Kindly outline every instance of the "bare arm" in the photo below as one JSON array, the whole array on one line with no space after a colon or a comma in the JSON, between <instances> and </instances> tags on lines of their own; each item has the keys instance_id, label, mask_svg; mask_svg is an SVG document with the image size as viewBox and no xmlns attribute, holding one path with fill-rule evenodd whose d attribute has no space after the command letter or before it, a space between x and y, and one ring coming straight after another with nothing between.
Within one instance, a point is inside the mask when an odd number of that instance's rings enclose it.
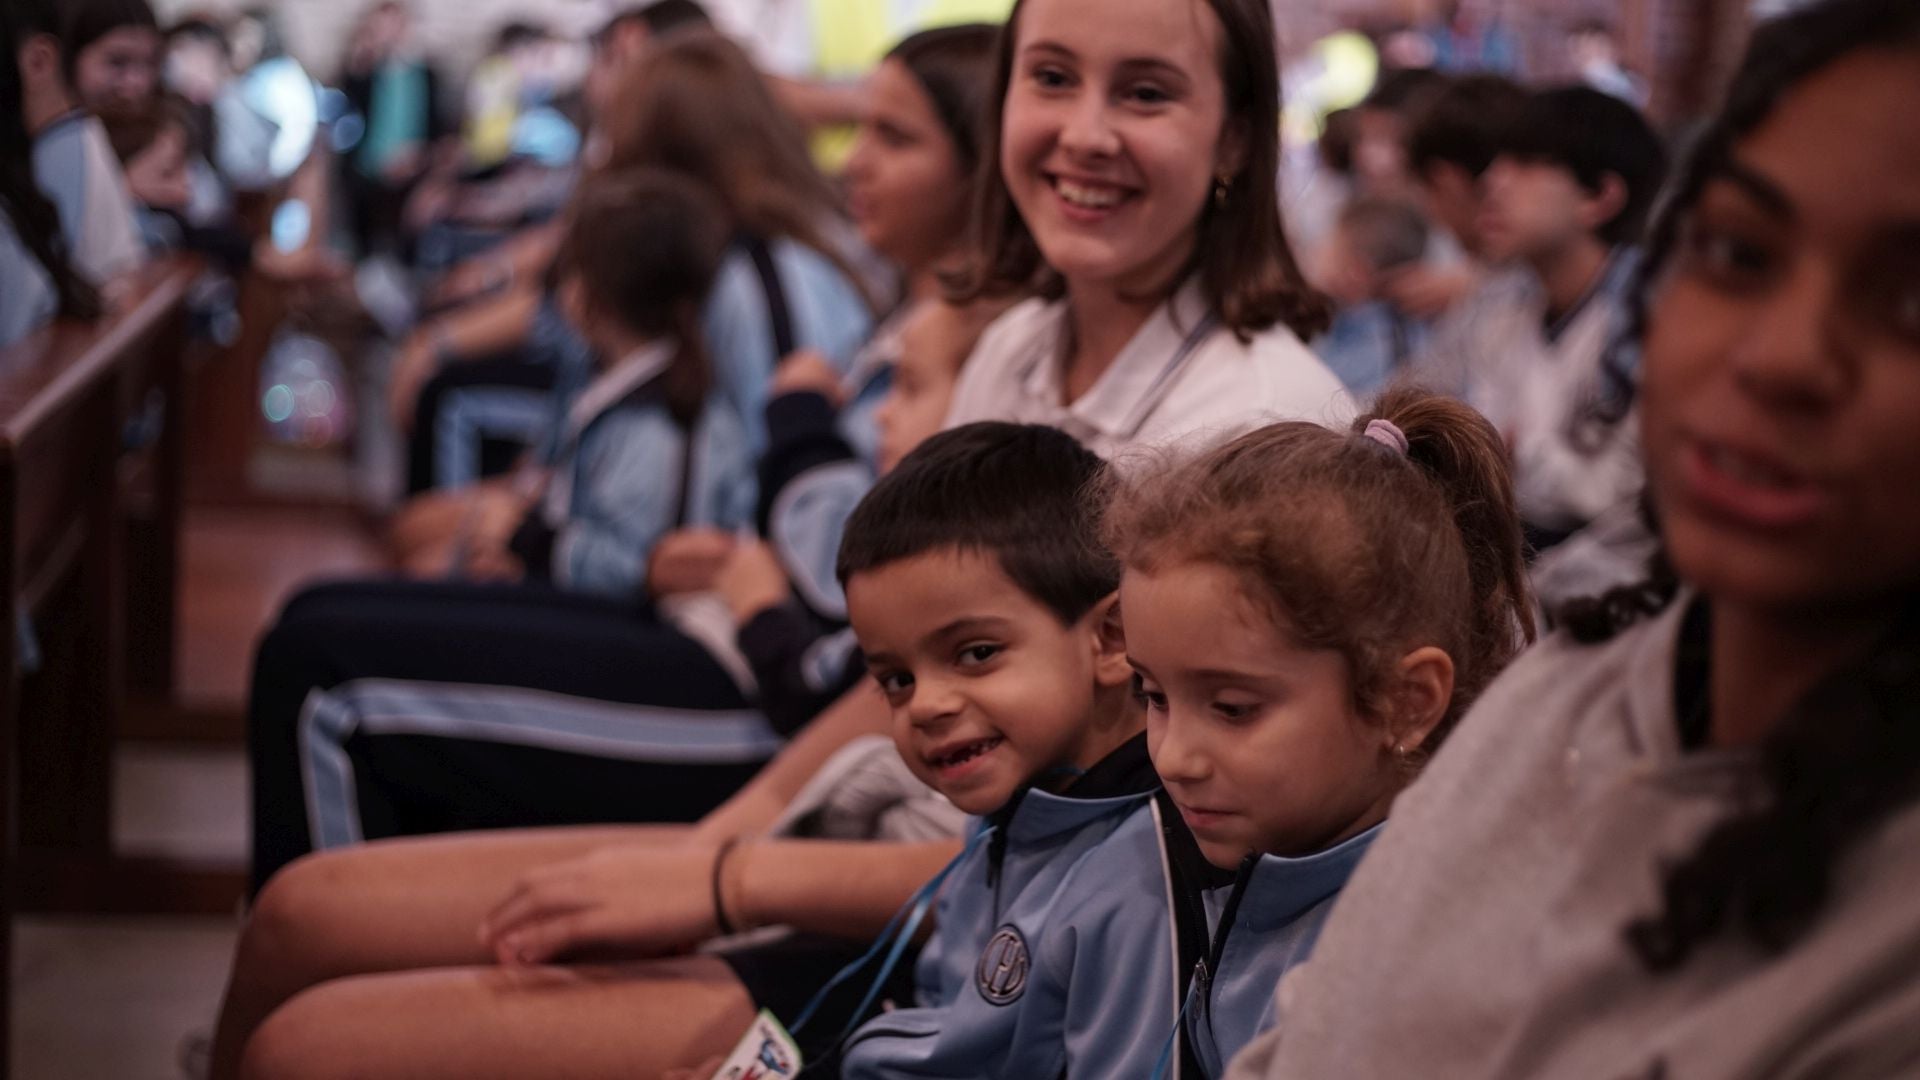
<instances>
[{"instance_id":1,"label":"bare arm","mask_svg":"<svg viewBox=\"0 0 1920 1080\"><path fill-rule=\"evenodd\" d=\"M698 843L679 845L634 844L613 846L526 873L483 923L479 937L503 964L535 964L609 951L623 955L666 955L687 951L723 931L723 916L733 929L780 923L813 932L861 938L877 935L895 911L958 852L960 841L897 843L846 841L774 840L741 844L729 849Z\"/></svg>"},{"instance_id":2,"label":"bare arm","mask_svg":"<svg viewBox=\"0 0 1920 1080\"><path fill-rule=\"evenodd\" d=\"M777 101L806 128L813 128L858 123L865 113L865 91L861 84L838 84L768 75L766 80Z\"/></svg>"},{"instance_id":3,"label":"bare arm","mask_svg":"<svg viewBox=\"0 0 1920 1080\"><path fill-rule=\"evenodd\" d=\"M874 937L913 893L936 875L962 848L959 839L908 844L811 840L776 840L739 845L724 862L722 895L729 917L741 926L788 925L810 932L857 938Z\"/></svg>"},{"instance_id":4,"label":"bare arm","mask_svg":"<svg viewBox=\"0 0 1920 1080\"><path fill-rule=\"evenodd\" d=\"M765 831L828 759L855 738L869 734L886 734L889 730L889 713L886 703L870 680L864 680L799 731L772 761L727 802L707 815L696 828L695 836L713 844L727 838L752 835Z\"/></svg>"}]
</instances>

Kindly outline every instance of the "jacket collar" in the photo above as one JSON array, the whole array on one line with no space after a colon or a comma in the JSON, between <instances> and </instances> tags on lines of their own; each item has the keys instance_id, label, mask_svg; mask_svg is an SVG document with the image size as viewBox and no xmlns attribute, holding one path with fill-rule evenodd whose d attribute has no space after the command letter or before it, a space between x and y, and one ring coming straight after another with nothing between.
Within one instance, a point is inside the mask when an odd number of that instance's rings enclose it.
<instances>
[{"instance_id":1,"label":"jacket collar","mask_svg":"<svg viewBox=\"0 0 1920 1080\"><path fill-rule=\"evenodd\" d=\"M576 436L600 416L622 402L665 371L673 359L678 347L673 341L663 341L648 344L632 352L598 375L576 398L568 412L568 430Z\"/></svg>"},{"instance_id":2,"label":"jacket collar","mask_svg":"<svg viewBox=\"0 0 1920 1080\"><path fill-rule=\"evenodd\" d=\"M1058 795L1028 786L987 819L1010 842L1024 844L1040 842L1059 834L1077 830L1111 813L1129 810L1145 801L1160 784L1147 752L1144 732L1131 738L1085 772Z\"/></svg>"}]
</instances>

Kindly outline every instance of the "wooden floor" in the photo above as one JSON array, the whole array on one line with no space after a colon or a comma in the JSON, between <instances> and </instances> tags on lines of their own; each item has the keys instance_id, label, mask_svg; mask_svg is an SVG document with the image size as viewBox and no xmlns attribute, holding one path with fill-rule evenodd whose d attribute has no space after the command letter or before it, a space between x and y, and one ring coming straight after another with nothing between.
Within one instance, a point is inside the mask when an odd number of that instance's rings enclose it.
<instances>
[{"instance_id":1,"label":"wooden floor","mask_svg":"<svg viewBox=\"0 0 1920 1080\"><path fill-rule=\"evenodd\" d=\"M382 565L382 555L363 519L347 511L267 508L191 507L184 526L177 682L180 701L197 711L242 713L254 646L280 606L299 587L315 580L374 572Z\"/></svg>"}]
</instances>

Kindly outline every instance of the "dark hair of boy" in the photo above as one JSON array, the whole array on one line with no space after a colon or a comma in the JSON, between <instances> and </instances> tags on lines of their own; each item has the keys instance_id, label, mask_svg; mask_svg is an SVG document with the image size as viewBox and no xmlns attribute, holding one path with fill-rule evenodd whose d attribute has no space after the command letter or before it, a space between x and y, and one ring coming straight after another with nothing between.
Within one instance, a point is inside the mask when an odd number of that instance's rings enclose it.
<instances>
[{"instance_id":1,"label":"dark hair of boy","mask_svg":"<svg viewBox=\"0 0 1920 1080\"><path fill-rule=\"evenodd\" d=\"M512 20L502 25L496 32L492 46L492 52L496 54L504 54L523 47L539 44L548 40L550 36L547 30L538 24L522 20Z\"/></svg>"},{"instance_id":2,"label":"dark hair of boy","mask_svg":"<svg viewBox=\"0 0 1920 1080\"><path fill-rule=\"evenodd\" d=\"M1197 277L1211 310L1223 325L1243 340L1280 322L1308 341L1331 323L1330 302L1309 284L1286 237L1274 178L1280 169L1280 90L1274 26L1267 0L1205 0L1223 28L1219 73L1224 83L1228 125L1242 124L1248 133L1246 159L1240 172L1202 210L1193 255L1172 280L1160 284L1169 294L1190 275ZM952 282L951 299L957 302L1036 291L1050 300L1064 296L1065 284L1047 268L1032 236L999 175L1002 108L1013 74L1018 21L1023 0L1016 0L1000 36L988 106L989 125L973 219L973 245L977 262Z\"/></svg>"},{"instance_id":3,"label":"dark hair of boy","mask_svg":"<svg viewBox=\"0 0 1920 1080\"><path fill-rule=\"evenodd\" d=\"M598 316L615 319L634 335L650 339L674 337L680 350L661 378L669 409L680 423L692 424L703 407L711 379L701 331L701 310L728 244L726 218L716 199L692 180L661 170L642 169L586 182L575 199L572 219L555 262L555 279L577 274L588 306Z\"/></svg>"},{"instance_id":4,"label":"dark hair of boy","mask_svg":"<svg viewBox=\"0 0 1920 1080\"><path fill-rule=\"evenodd\" d=\"M1607 175L1617 176L1626 191L1622 210L1597 231L1597 237L1612 247L1638 239L1665 175L1667 155L1662 142L1638 110L1614 96L1583 86L1569 86L1538 91L1528 98L1500 153L1520 161L1548 163L1566 169L1588 192L1599 192Z\"/></svg>"},{"instance_id":5,"label":"dark hair of boy","mask_svg":"<svg viewBox=\"0 0 1920 1080\"><path fill-rule=\"evenodd\" d=\"M696 0L658 0L654 3L628 8L616 14L594 35L597 42L620 26L630 23L642 24L650 34L657 37L683 28L712 26L709 15Z\"/></svg>"},{"instance_id":6,"label":"dark hair of boy","mask_svg":"<svg viewBox=\"0 0 1920 1080\"><path fill-rule=\"evenodd\" d=\"M65 46L65 22L49 0L6 0L0 7L0 13L13 35L13 45L16 49L29 38L38 35L51 35Z\"/></svg>"},{"instance_id":7,"label":"dark hair of boy","mask_svg":"<svg viewBox=\"0 0 1920 1080\"><path fill-rule=\"evenodd\" d=\"M1362 109L1390 111L1406 116L1414 114L1445 89L1450 80L1446 75L1428 68L1398 68L1384 71L1358 107Z\"/></svg>"},{"instance_id":8,"label":"dark hair of boy","mask_svg":"<svg viewBox=\"0 0 1920 1080\"><path fill-rule=\"evenodd\" d=\"M93 288L81 279L70 266L57 209L39 188L32 170L33 140L25 128L19 60L20 42L29 35L53 32L51 14L36 1L7 0L0 19L0 211L5 213L24 247L41 264L51 278L58 300L59 314L72 318L93 318L100 313L99 299Z\"/></svg>"},{"instance_id":9,"label":"dark hair of boy","mask_svg":"<svg viewBox=\"0 0 1920 1080\"><path fill-rule=\"evenodd\" d=\"M954 142L963 168L970 171L977 167L981 154L981 143L990 136L986 129L986 102L992 59L1001 28L987 24L964 24L923 30L904 39L887 54L906 66L929 97L943 126Z\"/></svg>"},{"instance_id":10,"label":"dark hair of boy","mask_svg":"<svg viewBox=\"0 0 1920 1080\"><path fill-rule=\"evenodd\" d=\"M857 574L934 551L955 548L994 557L1010 581L1070 626L1118 588L1121 567L1100 541L1101 509L1095 495L1104 488L1108 468L1099 457L1056 428L985 421L938 433L910 453L866 495L846 524L836 570L843 584Z\"/></svg>"},{"instance_id":11,"label":"dark hair of boy","mask_svg":"<svg viewBox=\"0 0 1920 1080\"><path fill-rule=\"evenodd\" d=\"M1502 148L1502 141L1517 123L1528 99L1527 91L1512 81L1499 75L1481 74L1453 79L1414 113L1408 135L1408 162L1415 175L1424 177L1431 168L1442 163L1457 166L1475 179L1483 174Z\"/></svg>"},{"instance_id":12,"label":"dark hair of boy","mask_svg":"<svg viewBox=\"0 0 1920 1080\"><path fill-rule=\"evenodd\" d=\"M1353 154L1357 134L1358 108L1342 108L1328 113L1324 119L1322 131L1316 145L1320 161L1329 169L1342 176L1351 177L1354 171Z\"/></svg>"},{"instance_id":13,"label":"dark hair of boy","mask_svg":"<svg viewBox=\"0 0 1920 1080\"><path fill-rule=\"evenodd\" d=\"M152 8L146 0L63 0L65 12L61 36L65 45L68 73L71 78L81 53L108 34L125 27L144 28L159 33L159 23Z\"/></svg>"},{"instance_id":14,"label":"dark hair of boy","mask_svg":"<svg viewBox=\"0 0 1920 1080\"><path fill-rule=\"evenodd\" d=\"M1920 616L1910 604L1907 616L1883 641L1803 697L1755 751L1765 763L1766 791L1746 811L1723 820L1663 868L1658 910L1633 920L1623 931L1641 963L1656 973L1678 970L1708 943L1728 934L1777 954L1791 948L1816 925L1851 852L1888 817L1916 800L1920 773ZM1734 146L1763 126L1787 92L1850 54L1871 48L1920 52L1920 7L1911 0L1826 0L1758 27L1721 110L1699 131L1651 228L1628 315L1633 338L1644 334L1650 300L1710 182L1734 165ZM1648 580L1565 606L1555 615L1576 641L1605 642L1673 604L1681 585L1662 551L1655 555ZM1618 365L1608 372L1615 388L1602 421L1624 422L1631 413L1635 382L1631 372Z\"/></svg>"},{"instance_id":15,"label":"dark hair of boy","mask_svg":"<svg viewBox=\"0 0 1920 1080\"><path fill-rule=\"evenodd\" d=\"M169 26L164 32L164 37L169 45L181 40L196 40L215 46L225 55L231 56L231 43L220 26L206 18L199 16L189 16Z\"/></svg>"}]
</instances>

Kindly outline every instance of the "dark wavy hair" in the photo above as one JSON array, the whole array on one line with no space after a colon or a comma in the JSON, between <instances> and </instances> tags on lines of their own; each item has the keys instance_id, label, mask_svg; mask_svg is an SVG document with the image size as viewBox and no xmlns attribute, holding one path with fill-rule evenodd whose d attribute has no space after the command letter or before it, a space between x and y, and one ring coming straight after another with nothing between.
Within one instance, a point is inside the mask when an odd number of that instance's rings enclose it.
<instances>
[{"instance_id":1,"label":"dark wavy hair","mask_svg":"<svg viewBox=\"0 0 1920 1080\"><path fill-rule=\"evenodd\" d=\"M1764 798L1709 832L1692 852L1662 869L1662 910L1629 923L1624 935L1645 966L1656 973L1680 968L1700 945L1732 929L1765 950L1784 951L1794 945L1822 913L1842 857L1893 813L1920 796L1920 595L1908 595L1894 627L1879 642L1796 703L1759 749ZM1703 189L1727 165L1736 144L1756 130L1795 86L1851 54L1869 49L1920 51L1920 5L1910 0L1826 0L1759 27L1722 110L1700 132L1654 216L1629 314L1631 342L1643 337L1653 295ZM1672 605L1680 584L1664 552L1657 555L1646 581L1564 606L1557 619L1578 641L1601 642ZM1621 350L1608 368L1611 391L1595 423L1622 423L1635 398L1631 350ZM1647 518L1658 532L1658 522L1649 505Z\"/></svg>"},{"instance_id":2,"label":"dark wavy hair","mask_svg":"<svg viewBox=\"0 0 1920 1080\"><path fill-rule=\"evenodd\" d=\"M1328 327L1332 312L1326 299L1309 285L1286 238L1274 180L1279 168L1280 90L1273 21L1266 0L1205 0L1223 28L1218 69L1225 86L1227 122L1244 124L1248 139L1246 161L1221 200L1210 200L1201 211L1197 240L1188 264L1163 287L1170 292L1196 273L1212 314L1243 340L1280 322L1307 340ZM988 107L988 138L983 148L974 219L976 263L950 284L956 302L1027 291L1038 281L1041 295L1057 299L1064 294L1064 283L1046 267L1033 237L1001 179L1000 133L1024 0L1014 5L1000 37Z\"/></svg>"},{"instance_id":3,"label":"dark wavy hair","mask_svg":"<svg viewBox=\"0 0 1920 1080\"><path fill-rule=\"evenodd\" d=\"M19 45L28 34L51 32L50 19L41 11L37 19L34 6L11 0L0 18L0 204L24 246L45 269L52 280L59 302L59 313L65 317L91 319L100 315L100 301L93 287L79 277L71 265L57 211L38 186L32 170L32 139L24 126L22 83L18 65Z\"/></svg>"}]
</instances>

